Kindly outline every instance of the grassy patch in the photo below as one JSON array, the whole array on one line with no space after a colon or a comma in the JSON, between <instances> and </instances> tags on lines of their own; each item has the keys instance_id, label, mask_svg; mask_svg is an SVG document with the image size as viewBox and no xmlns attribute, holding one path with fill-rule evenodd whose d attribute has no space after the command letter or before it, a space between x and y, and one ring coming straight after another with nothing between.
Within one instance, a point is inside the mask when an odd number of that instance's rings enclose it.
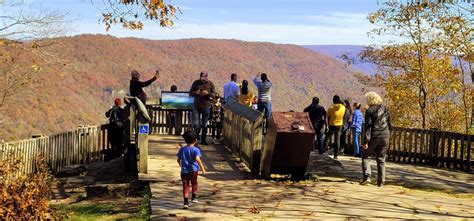
<instances>
[{"instance_id":1,"label":"grassy patch","mask_svg":"<svg viewBox=\"0 0 474 221\"><path fill-rule=\"evenodd\" d=\"M140 206L139 210L139 214L140 218L146 219L150 219L149 218L151 214L151 201L150 203L151 197L151 191L149 185L146 185L145 187L145 191L141 206Z\"/></svg>"},{"instance_id":2,"label":"grassy patch","mask_svg":"<svg viewBox=\"0 0 474 221\"><path fill-rule=\"evenodd\" d=\"M79 203L69 205L65 204L51 205L51 209L53 210L54 217L61 220L115 220L119 219L134 220L149 220L151 212L151 206L150 202L151 196L151 192L149 186L145 184L143 192L143 196L140 203L132 206L124 203L125 198L118 198L105 203L103 202L97 202L85 200Z\"/></svg>"},{"instance_id":3,"label":"grassy patch","mask_svg":"<svg viewBox=\"0 0 474 221\"><path fill-rule=\"evenodd\" d=\"M115 211L113 205L95 204L86 204L66 205L62 204L60 205L52 205L51 208L55 211L56 215L61 219L72 220L84 220L103 219L109 217L113 219L115 215L120 212Z\"/></svg>"}]
</instances>

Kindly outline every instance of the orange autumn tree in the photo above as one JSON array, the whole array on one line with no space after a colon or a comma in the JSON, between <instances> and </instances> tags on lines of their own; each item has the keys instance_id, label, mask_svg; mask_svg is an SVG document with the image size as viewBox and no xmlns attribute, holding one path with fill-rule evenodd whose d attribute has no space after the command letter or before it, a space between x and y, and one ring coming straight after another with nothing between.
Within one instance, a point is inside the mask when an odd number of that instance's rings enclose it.
<instances>
[{"instance_id":1,"label":"orange autumn tree","mask_svg":"<svg viewBox=\"0 0 474 221\"><path fill-rule=\"evenodd\" d=\"M474 35L473 29L474 25L474 17L472 14L472 9L461 4L449 4L450 7L445 7L443 11L440 14L440 19L435 25L436 28L442 31L443 35L440 36L439 44L439 48L442 48L443 53L450 55L454 60L456 66L460 69L461 89L460 91L463 105L462 108L465 113L464 122L466 129L474 132L473 116L474 110L473 89L472 81L474 78L474 71L472 55L474 55L474 45L473 41Z\"/></svg>"},{"instance_id":2,"label":"orange autumn tree","mask_svg":"<svg viewBox=\"0 0 474 221\"><path fill-rule=\"evenodd\" d=\"M426 118L428 127L451 131L464 131L463 121L465 112L460 107L460 98L458 94L461 89L459 70L453 67L449 58L441 56L436 56L425 60L426 69L423 75L424 79L419 79L416 72L406 72L400 73L392 72L387 75L384 84L392 115L396 124L403 127L422 127L421 118L419 114L418 99L418 94L420 81L423 80L426 91L428 91L426 98Z\"/></svg>"},{"instance_id":3,"label":"orange autumn tree","mask_svg":"<svg viewBox=\"0 0 474 221\"><path fill-rule=\"evenodd\" d=\"M176 14L181 12L179 8L170 3L168 3L163 0L111 0L106 3L104 12L103 12L101 21L105 24L107 32L111 27L111 25L121 24L123 28L134 30L141 30L144 26L143 20L158 21L161 27L173 27Z\"/></svg>"},{"instance_id":4,"label":"orange autumn tree","mask_svg":"<svg viewBox=\"0 0 474 221\"><path fill-rule=\"evenodd\" d=\"M360 55L363 60L377 64L394 118L395 125L409 127L434 128L465 133L469 133L470 127L468 122L472 122L472 110L465 107L472 107L472 99L472 79L466 79L463 63L452 63L451 59L455 56L454 52L461 53L472 51L472 44L469 39L472 39L472 28L459 28L469 22L469 17L461 18L452 10L453 4L421 4L405 5L399 2L382 2L380 9L368 16L369 21L377 27L369 33L374 37L391 36L393 40L382 45L367 47ZM446 21L450 22L451 27L438 24Z\"/></svg>"}]
</instances>

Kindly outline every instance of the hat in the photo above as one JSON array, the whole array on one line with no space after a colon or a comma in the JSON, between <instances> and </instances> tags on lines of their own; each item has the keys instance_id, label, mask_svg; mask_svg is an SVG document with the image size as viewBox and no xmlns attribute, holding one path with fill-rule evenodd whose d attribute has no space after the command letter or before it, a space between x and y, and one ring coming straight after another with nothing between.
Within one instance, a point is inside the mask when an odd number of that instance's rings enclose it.
<instances>
[{"instance_id":1,"label":"hat","mask_svg":"<svg viewBox=\"0 0 474 221\"><path fill-rule=\"evenodd\" d=\"M203 72L200 73L200 77L208 77L208 73L203 71Z\"/></svg>"}]
</instances>

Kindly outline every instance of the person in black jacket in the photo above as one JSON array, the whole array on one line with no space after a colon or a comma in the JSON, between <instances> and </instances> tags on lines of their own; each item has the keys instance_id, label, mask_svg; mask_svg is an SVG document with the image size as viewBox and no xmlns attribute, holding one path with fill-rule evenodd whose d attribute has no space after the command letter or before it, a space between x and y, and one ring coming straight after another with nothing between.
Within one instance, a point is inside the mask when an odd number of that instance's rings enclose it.
<instances>
[{"instance_id":1,"label":"person in black jacket","mask_svg":"<svg viewBox=\"0 0 474 221\"><path fill-rule=\"evenodd\" d=\"M108 140L110 144L111 148L111 152L106 156L106 161L120 156L123 152L124 127L125 115L124 110L121 106L122 102L120 98L116 98L114 101L114 106L105 113L106 116L109 120L108 129Z\"/></svg>"},{"instance_id":2,"label":"person in black jacket","mask_svg":"<svg viewBox=\"0 0 474 221\"><path fill-rule=\"evenodd\" d=\"M370 108L366 109L365 120L365 124L364 143L362 146L362 160L363 180L360 184L365 185L370 183L371 172L370 163L368 157L375 154L377 165L377 184L379 187L383 186L385 179L385 158L389 143L391 123L389 111L387 107L382 105L383 100L376 92L370 92L364 95Z\"/></svg>"},{"instance_id":3,"label":"person in black jacket","mask_svg":"<svg viewBox=\"0 0 474 221\"><path fill-rule=\"evenodd\" d=\"M142 101L145 106L146 104L147 96L143 89L143 88L148 86L154 82L158 77L159 79L159 70L157 69L154 77L144 82L139 81L140 75L140 74L137 70L133 70L131 73L130 88L130 96L137 97Z\"/></svg>"},{"instance_id":4,"label":"person in black jacket","mask_svg":"<svg viewBox=\"0 0 474 221\"><path fill-rule=\"evenodd\" d=\"M319 98L317 97L313 97L312 102L312 104L305 108L303 112L308 112L311 121L315 130L316 136L316 141L313 146L313 149L318 149L320 155L324 153L324 144L323 146L325 129L327 127L326 122L326 112L325 108L319 105Z\"/></svg>"}]
</instances>

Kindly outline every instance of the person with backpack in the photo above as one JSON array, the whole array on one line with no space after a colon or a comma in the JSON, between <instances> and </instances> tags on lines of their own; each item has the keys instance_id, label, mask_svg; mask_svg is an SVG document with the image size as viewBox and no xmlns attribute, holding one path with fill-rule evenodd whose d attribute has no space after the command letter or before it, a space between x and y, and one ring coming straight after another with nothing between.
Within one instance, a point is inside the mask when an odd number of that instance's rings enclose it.
<instances>
[{"instance_id":1,"label":"person with backpack","mask_svg":"<svg viewBox=\"0 0 474 221\"><path fill-rule=\"evenodd\" d=\"M105 113L106 117L109 119L108 130L108 140L110 144L111 148L111 153L105 156L109 160L121 156L123 152L124 126L125 116L124 109L120 106L122 106L122 101L119 97L114 100L114 106Z\"/></svg>"}]
</instances>

